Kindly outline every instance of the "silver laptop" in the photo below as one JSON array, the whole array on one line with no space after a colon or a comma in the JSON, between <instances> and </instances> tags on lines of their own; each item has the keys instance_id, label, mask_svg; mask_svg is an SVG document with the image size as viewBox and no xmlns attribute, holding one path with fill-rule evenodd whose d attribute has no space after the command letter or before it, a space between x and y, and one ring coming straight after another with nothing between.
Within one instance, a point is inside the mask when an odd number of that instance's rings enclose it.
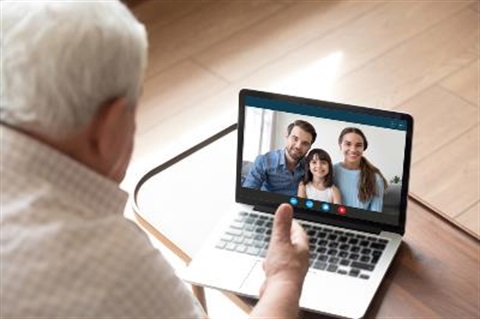
<instances>
[{"instance_id":1,"label":"silver laptop","mask_svg":"<svg viewBox=\"0 0 480 319\"><path fill-rule=\"evenodd\" d=\"M267 251L271 232L273 213L280 203L289 202L294 208L294 216L306 230L309 237L311 258L300 301L301 309L345 318L360 318L364 316L401 243L405 228L413 127L413 119L408 114L245 89L239 95L238 139L235 194L236 202L231 211L225 211L225 219L219 222L218 227L181 276L191 283L229 291L249 297L257 297L264 278L262 263ZM366 199L358 200L358 186L348 174L359 170L348 170L348 155L339 143L339 138L345 128L359 129L368 143L362 154L378 171L374 181L375 189ZM309 123L315 130L317 137L295 169L290 172L291 181L282 181L282 166L286 161L282 159L289 146L288 125L298 120ZM310 171L309 153L319 148L330 157L327 173L333 171L333 187L324 184L321 197L311 192L304 195L298 193L298 182L309 184L305 177ZM340 195L340 202L332 195L334 187ZM262 180L252 183L252 178L261 176ZM222 207L211 207L215 209L227 209Z\"/></svg>"}]
</instances>

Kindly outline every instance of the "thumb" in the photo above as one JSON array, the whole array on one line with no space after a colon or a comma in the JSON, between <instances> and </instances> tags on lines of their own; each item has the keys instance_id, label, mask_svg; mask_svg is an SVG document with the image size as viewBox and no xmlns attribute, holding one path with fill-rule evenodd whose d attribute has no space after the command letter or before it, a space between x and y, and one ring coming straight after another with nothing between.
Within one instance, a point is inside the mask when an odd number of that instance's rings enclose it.
<instances>
[{"instance_id":1,"label":"thumb","mask_svg":"<svg viewBox=\"0 0 480 319\"><path fill-rule=\"evenodd\" d=\"M284 243L286 242L291 243L291 229L292 225L293 211L292 207L288 204L281 204L278 208L275 214L274 218L272 234L272 244L279 243Z\"/></svg>"}]
</instances>

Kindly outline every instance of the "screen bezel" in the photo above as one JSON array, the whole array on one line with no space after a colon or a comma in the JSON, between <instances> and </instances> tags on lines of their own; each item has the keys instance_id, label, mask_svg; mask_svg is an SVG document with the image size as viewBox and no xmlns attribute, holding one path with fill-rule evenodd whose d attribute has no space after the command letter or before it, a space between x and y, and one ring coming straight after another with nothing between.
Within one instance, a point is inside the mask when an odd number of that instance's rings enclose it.
<instances>
[{"instance_id":1,"label":"screen bezel","mask_svg":"<svg viewBox=\"0 0 480 319\"><path fill-rule=\"evenodd\" d=\"M236 202L244 204L263 207L267 210L273 211L280 204L288 201L289 196L245 188L241 184L241 177L243 154L245 119L246 101L246 97L255 97L279 101L291 102L302 105L302 107L321 108L323 112L326 110L345 111L388 118L394 120L402 120L407 123L404 156L402 184L399 209L398 224L394 225L375 221L352 218L346 215L328 214L317 214L313 215L309 209L299 206L294 206L295 218L347 227L378 232L382 230L394 232L403 235L405 230L408 190L410 171L413 130L413 119L409 114L391 111L376 109L360 106L327 101L318 100L249 89L242 89L239 94L239 98L237 158L236 186L235 195Z\"/></svg>"}]
</instances>

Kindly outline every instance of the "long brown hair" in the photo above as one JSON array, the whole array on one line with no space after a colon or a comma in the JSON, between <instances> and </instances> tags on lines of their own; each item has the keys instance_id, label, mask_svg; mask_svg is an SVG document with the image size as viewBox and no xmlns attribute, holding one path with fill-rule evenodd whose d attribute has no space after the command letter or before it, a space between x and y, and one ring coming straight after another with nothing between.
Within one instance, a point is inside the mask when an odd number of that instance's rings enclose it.
<instances>
[{"instance_id":1,"label":"long brown hair","mask_svg":"<svg viewBox=\"0 0 480 319\"><path fill-rule=\"evenodd\" d=\"M331 187L333 184L333 168L331 159L329 155L325 150L316 148L311 150L308 154L305 159L305 174L303 180L303 184L306 185L313 180L313 175L310 171L309 166L310 162L317 156L320 161L326 161L328 164L329 172L324 178L324 187Z\"/></svg>"},{"instance_id":2,"label":"long brown hair","mask_svg":"<svg viewBox=\"0 0 480 319\"><path fill-rule=\"evenodd\" d=\"M388 182L378 168L376 167L369 161L363 156L362 156L360 160L360 177L358 186L359 190L358 197L361 202L365 202L373 197L373 196L378 195L378 190L376 186L376 173L382 178L384 184L384 188L387 189L388 187ZM368 146L368 142L365 135L360 129L353 127L347 127L340 133L338 141L340 146L342 144L344 136L349 133L354 133L360 136L363 140L364 150L366 150Z\"/></svg>"}]
</instances>

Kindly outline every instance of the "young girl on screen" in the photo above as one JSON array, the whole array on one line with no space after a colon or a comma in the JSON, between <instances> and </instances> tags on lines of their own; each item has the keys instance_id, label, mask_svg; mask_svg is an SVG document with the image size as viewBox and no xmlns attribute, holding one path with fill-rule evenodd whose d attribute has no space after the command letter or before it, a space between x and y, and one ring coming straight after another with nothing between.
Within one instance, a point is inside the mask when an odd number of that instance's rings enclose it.
<instances>
[{"instance_id":1,"label":"young girl on screen","mask_svg":"<svg viewBox=\"0 0 480 319\"><path fill-rule=\"evenodd\" d=\"M300 183L298 189L298 196L301 197L326 202L337 204L341 204L341 200L340 193L337 187L333 185L333 171L331 158L327 152L322 149L312 149L306 157L305 160L305 174L304 178Z\"/></svg>"}]
</instances>

